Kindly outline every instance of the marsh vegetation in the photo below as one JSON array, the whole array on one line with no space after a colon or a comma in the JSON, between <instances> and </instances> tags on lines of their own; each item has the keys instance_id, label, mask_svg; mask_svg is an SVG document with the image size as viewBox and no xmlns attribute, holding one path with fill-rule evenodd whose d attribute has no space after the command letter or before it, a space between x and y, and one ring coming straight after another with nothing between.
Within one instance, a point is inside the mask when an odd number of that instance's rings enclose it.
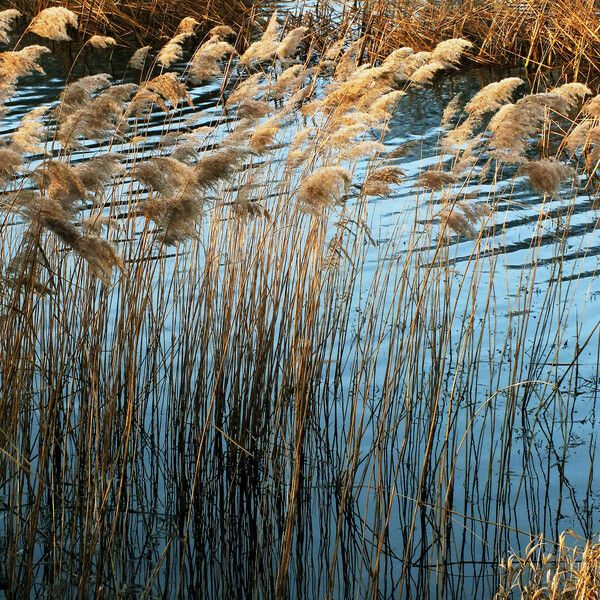
<instances>
[{"instance_id":1,"label":"marsh vegetation","mask_svg":"<svg viewBox=\"0 0 600 600\"><path fill-rule=\"evenodd\" d=\"M428 41L428 51L397 44L375 26L377 14L340 10L334 28L282 10L250 19L261 28L245 31L186 16L159 45L128 49L108 31L79 33L80 14L51 6L21 25L15 8L0 12L0 94L3 122L0 171L0 545L6 558L0 574L8 598L155 598L224 597L289 598L592 597L598 590L597 398L600 339L597 224L600 153L600 108L589 47L584 45L587 69L485 71L474 66L481 56L480 40L451 35Z\"/></svg>"}]
</instances>

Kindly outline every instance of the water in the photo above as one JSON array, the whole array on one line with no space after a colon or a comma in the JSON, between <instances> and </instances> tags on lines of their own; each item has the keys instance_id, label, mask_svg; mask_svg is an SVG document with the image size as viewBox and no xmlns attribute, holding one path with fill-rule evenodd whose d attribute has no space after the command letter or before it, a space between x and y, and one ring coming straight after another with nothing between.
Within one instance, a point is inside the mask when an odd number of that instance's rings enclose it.
<instances>
[{"instance_id":1,"label":"water","mask_svg":"<svg viewBox=\"0 0 600 600\"><path fill-rule=\"evenodd\" d=\"M388 161L403 168L406 177L391 197L370 199L366 216L374 242L365 247L367 265L350 299L356 310L338 346L351 358L369 327L369 291L377 288L387 265L409 264L416 291L427 285L426 266L439 260L447 275L425 299L423 320L431 319L430 331L421 335L424 348L404 364L390 363L389 354L405 352L404 345L412 343L391 317L376 316L372 335L390 348L373 357L372 378L356 386L357 363L348 357L328 406L316 407L313 427L324 442L306 462L305 480L292 537L287 594L291 597L489 597L495 589L498 561L513 551L522 552L535 533L554 541L564 529L589 539L599 532L600 491L595 481L596 409L599 351L596 310L599 297L597 201L584 191L545 200L541 219L542 200L514 170L503 171L498 184L472 182L473 203L487 203L498 197L495 216L485 223L485 235L475 241L452 233L441 247L435 241L441 195L423 192L417 182L420 171L439 162L440 119L444 108L459 90L467 97L504 74L483 69L470 69L445 77L431 88L408 91L384 139L389 148L416 141L408 155ZM184 418L203 418L210 410L202 403L191 412L181 399L199 382L170 382L168 373L147 394L160 397L135 408L143 449L131 476L130 505L121 552L107 579L99 577L94 594L115 594L119 597L272 597L287 520L283 506L293 478L293 462L284 473L269 472L258 454L237 452L237 468L228 463L232 443L215 435L212 462L206 462L200 490L188 478L195 460L193 426L177 424L180 407ZM8 106L3 135L8 136L28 109L55 102L64 84L65 70L60 58L47 68L49 77L26 80ZM43 512L32 597L72 597L74 579L50 581L44 573L49 551L44 540L54 516ZM219 83L190 89L195 104L171 115L173 127L188 128L190 114L198 110L197 126L214 124L220 116ZM149 120L143 155L153 155L163 131L164 115L155 112ZM418 311L389 285L384 313L404 312L408 324ZM173 274L173 288L164 293L174 301L181 256L176 253L157 267ZM452 319L450 351L436 351L436 334L446 318ZM197 341L174 338L171 349L182 365ZM106 54L92 52L84 58L88 71L106 71ZM160 335L167 341L178 332L178 303ZM116 52L110 66L115 82L123 77L126 53ZM102 150L95 142L72 157L78 162ZM376 415L384 415L391 427L380 440ZM90 560L97 572L106 570L101 551ZM141 365L136 386L152 375L150 365ZM178 453L173 455L175 426L183 432ZM181 499L191 497L195 512L192 522ZM350 489L341 483L354 464L355 469ZM73 412L85 411L85 396L74 403ZM101 536L111 530L109 507ZM445 391L438 397L428 396L434 388ZM64 494L76 502L75 487ZM119 302L112 296L108 316ZM72 439L65 447L80 452ZM129 147L118 145L113 150L126 153ZM359 163L356 178L367 165ZM351 408L358 397L358 415Z\"/></svg>"}]
</instances>

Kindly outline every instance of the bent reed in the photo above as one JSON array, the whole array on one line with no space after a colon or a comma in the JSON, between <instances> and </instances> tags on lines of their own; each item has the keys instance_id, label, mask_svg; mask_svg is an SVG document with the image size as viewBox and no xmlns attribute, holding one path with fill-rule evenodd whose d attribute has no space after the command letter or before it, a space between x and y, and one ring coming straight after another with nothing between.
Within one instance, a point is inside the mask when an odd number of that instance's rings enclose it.
<instances>
[{"instance_id":1,"label":"bent reed","mask_svg":"<svg viewBox=\"0 0 600 600\"><path fill-rule=\"evenodd\" d=\"M35 107L3 141L0 150L0 494L0 542L7 558L2 579L10 597L226 597L449 597L511 589L499 566L511 548L557 531L567 504L568 420L578 401L580 354L596 340L598 327L578 330L577 344L564 350L578 282L553 260L539 300L533 298L544 233L534 237L526 251L533 267L510 294L507 330L497 327L496 307L506 301L493 274L500 272L497 225L515 187L526 184L536 194L536 226L557 220L552 247L560 259L580 194L596 194L600 151L600 100L585 84L571 82L535 92L516 76L486 85L471 98L455 97L439 125L438 154L424 164L410 196L409 219L396 221L387 240L379 240L369 220L369 202L393 200L406 175L400 161L412 146L389 143L385 136L413 93L427 98L431 85L457 69L477 48L461 37L440 40L429 52L398 46L372 65L361 60L365 40L348 28L324 47L303 24L295 27L275 11L260 36L241 53L232 44L236 31L217 25L198 43L196 19L185 18L160 48L142 47L133 53L126 72L137 80L116 82L106 72L68 81L52 106ZM50 50L43 41L65 42L80 21L74 11L47 8L34 17L27 28L41 43L0 52L0 100L7 116L24 77L42 78ZM218 95L214 106L199 108L196 85L210 86ZM118 38L88 36L84 42L103 52L118 43ZM7 40L16 12L0 12L0 35ZM454 261L456 244L469 244L464 262ZM546 481L520 474L544 470ZM583 521L574 493L571 510Z\"/></svg>"}]
</instances>

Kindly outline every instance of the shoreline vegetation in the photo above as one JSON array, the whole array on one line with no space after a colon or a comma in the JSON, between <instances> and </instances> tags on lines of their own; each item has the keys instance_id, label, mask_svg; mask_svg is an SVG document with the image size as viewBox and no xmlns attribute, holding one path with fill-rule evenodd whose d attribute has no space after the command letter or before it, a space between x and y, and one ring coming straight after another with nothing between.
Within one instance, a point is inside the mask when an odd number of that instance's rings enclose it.
<instances>
[{"instance_id":1,"label":"shoreline vegetation","mask_svg":"<svg viewBox=\"0 0 600 600\"><path fill-rule=\"evenodd\" d=\"M562 255L579 196L597 199L600 158L600 97L592 85L597 39L580 41L575 15L557 39L540 38L512 50L505 40L517 31L487 23L477 39L466 17L439 29L430 15L417 30L372 8L359 30L343 26L340 37L317 43L310 29L275 11L258 38L239 49L240 30L191 15L158 27L171 35L155 48L136 47L127 65L136 80L115 81L105 72L67 81L52 105L35 107L4 135L0 151L0 488L2 495L0 541L7 560L1 580L10 597L149 597L232 596L250 588L257 598L385 596L443 597L468 592L477 576L489 596L587 600L600 590L598 546L589 541L581 553L531 531L529 553L507 559L515 531L498 519L519 509L511 500L511 473L552 463L563 474L569 441L553 411L572 415L577 397L578 359L599 329L583 336L551 375L544 369L565 345L564 333L576 287L556 260L540 303L538 322L529 318L535 274L515 291L508 332L496 330L494 281L496 218L514 200L510 190L523 181L539 204L539 223L553 222L557 257ZM367 218L370 200L390 197L407 175L397 161L414 151L414 141L390 148L384 136L412 92L422 93L469 61L503 62L529 52L532 66L563 57L566 82L530 84L514 75L488 84L469 97L457 94L446 107L439 126L438 156L421 170L412 194L420 211L408 233L400 223L385 243L376 242ZM78 30L83 45L108 54L122 43L109 27L92 34L93 3L84 5L89 17L62 7L45 8L27 22L22 38L11 35L20 14L0 11L0 39L11 48L0 52L0 97L5 118L24 80L43 81L45 61ZM194 87L214 83L221 112L195 106ZM488 535L491 544L456 567L454 551ZM453 242L473 243L462 272L452 261ZM551 494L520 482L529 504ZM546 455L534 435L543 426L549 429ZM315 555L303 555L314 536L324 538ZM399 519L400 545L390 535L391 519ZM529 249L536 268L543 235Z\"/></svg>"}]
</instances>

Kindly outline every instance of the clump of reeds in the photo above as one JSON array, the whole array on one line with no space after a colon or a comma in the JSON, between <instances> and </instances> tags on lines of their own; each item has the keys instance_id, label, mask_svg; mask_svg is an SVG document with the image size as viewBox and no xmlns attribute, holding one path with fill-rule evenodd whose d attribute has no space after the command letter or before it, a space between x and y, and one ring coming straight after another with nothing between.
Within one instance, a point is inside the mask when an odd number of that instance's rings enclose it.
<instances>
[{"instance_id":1,"label":"clump of reeds","mask_svg":"<svg viewBox=\"0 0 600 600\"><path fill-rule=\"evenodd\" d=\"M512 555L501 563L501 583L500 588L494 597L498 600L506 600L513 597L517 593L525 600L532 600L536 598L546 598L550 600L562 600L568 598L574 600L586 600L597 597L600 593L600 544L589 541L581 547L577 545L571 547L567 545L567 535L562 533L556 545L551 544L543 539L533 540L524 556Z\"/></svg>"}]
</instances>

